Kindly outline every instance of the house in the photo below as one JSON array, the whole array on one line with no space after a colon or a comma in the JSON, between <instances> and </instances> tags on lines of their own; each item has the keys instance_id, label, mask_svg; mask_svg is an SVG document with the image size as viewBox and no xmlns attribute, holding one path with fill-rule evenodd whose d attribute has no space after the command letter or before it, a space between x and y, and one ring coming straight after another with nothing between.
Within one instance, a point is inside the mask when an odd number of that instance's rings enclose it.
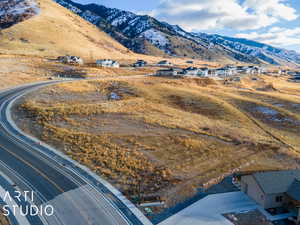
<instances>
[{"instance_id":1,"label":"house","mask_svg":"<svg viewBox=\"0 0 300 225\"><path fill-rule=\"evenodd\" d=\"M65 56L60 56L57 58L57 62L58 61L65 64L74 64L81 65L85 62L82 61L84 60L77 56L71 56L67 55Z\"/></svg>"},{"instance_id":2,"label":"house","mask_svg":"<svg viewBox=\"0 0 300 225\"><path fill-rule=\"evenodd\" d=\"M111 67L118 68L120 67L120 64L116 61L109 59L104 59L102 60L97 60L96 63L97 66L107 67Z\"/></svg>"},{"instance_id":3,"label":"house","mask_svg":"<svg viewBox=\"0 0 300 225\"><path fill-rule=\"evenodd\" d=\"M165 60L158 62L157 65L160 66L170 66L174 65L170 62L166 60Z\"/></svg>"},{"instance_id":4,"label":"house","mask_svg":"<svg viewBox=\"0 0 300 225\"><path fill-rule=\"evenodd\" d=\"M179 68L172 68L170 69L165 69L159 70L156 72L156 76L182 76L183 74L183 70Z\"/></svg>"},{"instance_id":5,"label":"house","mask_svg":"<svg viewBox=\"0 0 300 225\"><path fill-rule=\"evenodd\" d=\"M252 70L250 67L246 66L238 66L237 69L237 73L246 74L250 74Z\"/></svg>"},{"instance_id":6,"label":"house","mask_svg":"<svg viewBox=\"0 0 300 225\"><path fill-rule=\"evenodd\" d=\"M187 64L194 64L194 62L190 60L186 61Z\"/></svg>"},{"instance_id":7,"label":"house","mask_svg":"<svg viewBox=\"0 0 300 225\"><path fill-rule=\"evenodd\" d=\"M240 175L240 180L241 190L265 209L272 209L282 207L293 213L294 213L298 223L300 223L300 169L296 170L276 171L257 172L246 174Z\"/></svg>"},{"instance_id":8,"label":"house","mask_svg":"<svg viewBox=\"0 0 300 225\"><path fill-rule=\"evenodd\" d=\"M260 67L255 66L256 67L253 67L252 75L253 74L262 74L264 70Z\"/></svg>"},{"instance_id":9,"label":"house","mask_svg":"<svg viewBox=\"0 0 300 225\"><path fill-rule=\"evenodd\" d=\"M224 67L222 68L220 68L216 70L216 75L222 77L226 77L235 75L236 70L232 68Z\"/></svg>"},{"instance_id":10,"label":"house","mask_svg":"<svg viewBox=\"0 0 300 225\"><path fill-rule=\"evenodd\" d=\"M136 60L138 61L134 63L133 66L134 67L143 67L147 65L147 62L143 60Z\"/></svg>"},{"instance_id":11,"label":"house","mask_svg":"<svg viewBox=\"0 0 300 225\"><path fill-rule=\"evenodd\" d=\"M199 74L200 70L198 68L194 67L189 67L185 69L184 68L183 72L185 75L196 76Z\"/></svg>"},{"instance_id":12,"label":"house","mask_svg":"<svg viewBox=\"0 0 300 225\"><path fill-rule=\"evenodd\" d=\"M209 73L209 69L207 68L200 68L199 71L198 76L204 77L208 77Z\"/></svg>"},{"instance_id":13,"label":"house","mask_svg":"<svg viewBox=\"0 0 300 225\"><path fill-rule=\"evenodd\" d=\"M228 75L232 76L233 75L237 74L237 67L233 65L228 65L224 68L226 68L228 72Z\"/></svg>"},{"instance_id":14,"label":"house","mask_svg":"<svg viewBox=\"0 0 300 225\"><path fill-rule=\"evenodd\" d=\"M208 77L216 77L217 75L216 69L209 69L208 73Z\"/></svg>"}]
</instances>

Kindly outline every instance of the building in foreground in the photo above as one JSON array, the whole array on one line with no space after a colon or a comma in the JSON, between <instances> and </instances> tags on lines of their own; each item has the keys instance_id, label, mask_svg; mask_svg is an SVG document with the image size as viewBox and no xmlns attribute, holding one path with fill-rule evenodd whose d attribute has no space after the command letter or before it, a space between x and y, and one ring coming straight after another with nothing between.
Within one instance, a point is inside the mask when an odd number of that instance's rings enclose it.
<instances>
[{"instance_id":1,"label":"building in foreground","mask_svg":"<svg viewBox=\"0 0 300 225\"><path fill-rule=\"evenodd\" d=\"M245 193L251 198L265 209L270 209L283 208L289 211L294 213L298 225L300 222L300 169L298 170L274 171L261 172L257 172L240 175L238 175L240 180L241 190Z\"/></svg>"}]
</instances>

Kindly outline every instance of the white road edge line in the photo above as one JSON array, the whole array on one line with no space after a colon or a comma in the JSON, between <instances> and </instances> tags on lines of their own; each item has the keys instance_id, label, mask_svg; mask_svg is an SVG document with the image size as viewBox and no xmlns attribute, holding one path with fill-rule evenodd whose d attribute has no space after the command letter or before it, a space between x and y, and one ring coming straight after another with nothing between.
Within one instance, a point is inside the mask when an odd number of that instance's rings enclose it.
<instances>
[{"instance_id":1,"label":"white road edge line","mask_svg":"<svg viewBox=\"0 0 300 225\"><path fill-rule=\"evenodd\" d=\"M38 143L38 142L45 147L49 149L56 154L66 160L72 163L81 169L86 172L95 179L101 183L108 189L124 204L125 204L130 211L145 225L153 225L149 219L131 202L118 190L105 180L101 178L90 170L90 169L69 158L69 157L36 138L26 133L25 133L21 130L19 128L12 119L11 115L12 107L16 101L25 95L33 91L42 88L43 86L40 87L36 87L24 92L20 95L16 95L13 99L8 105L6 109L6 116L8 120L12 127L25 136L30 139ZM40 152L47 155L48 154L44 152L39 149L38 149ZM47 84L45 81L45 86L52 85L51 84ZM43 84L44 82L41 82L40 84ZM39 84L39 83L35 83L35 84ZM14 136L16 135L11 134ZM121 212L120 210L117 211Z\"/></svg>"}]
</instances>

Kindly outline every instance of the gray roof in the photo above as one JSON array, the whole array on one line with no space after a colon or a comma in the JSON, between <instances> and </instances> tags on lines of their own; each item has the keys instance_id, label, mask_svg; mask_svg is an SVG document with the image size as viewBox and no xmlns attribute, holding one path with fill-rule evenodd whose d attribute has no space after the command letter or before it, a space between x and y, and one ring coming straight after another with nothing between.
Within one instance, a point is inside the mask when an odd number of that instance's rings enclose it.
<instances>
[{"instance_id":1,"label":"gray roof","mask_svg":"<svg viewBox=\"0 0 300 225\"><path fill-rule=\"evenodd\" d=\"M262 189L264 193L269 194L284 193L288 191L288 190L295 180L295 179L300 180L300 169L298 170L294 170L278 171L262 172L254 173L253 176L258 183Z\"/></svg>"},{"instance_id":2,"label":"gray roof","mask_svg":"<svg viewBox=\"0 0 300 225\"><path fill-rule=\"evenodd\" d=\"M291 186L289 188L287 192L288 195L295 200L299 202L300 202L300 180L295 179Z\"/></svg>"}]
</instances>

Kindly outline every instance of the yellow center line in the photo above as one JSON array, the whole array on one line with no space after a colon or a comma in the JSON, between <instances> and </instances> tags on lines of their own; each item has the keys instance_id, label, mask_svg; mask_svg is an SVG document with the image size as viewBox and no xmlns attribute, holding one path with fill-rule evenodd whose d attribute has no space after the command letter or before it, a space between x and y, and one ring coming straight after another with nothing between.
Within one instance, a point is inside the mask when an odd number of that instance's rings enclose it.
<instances>
[{"instance_id":1,"label":"yellow center line","mask_svg":"<svg viewBox=\"0 0 300 225\"><path fill-rule=\"evenodd\" d=\"M30 164L30 163L23 159L21 157L7 149L7 148L0 144L0 147L10 154L12 155L19 160L31 168L44 178L53 185L61 192L64 193L65 191L53 181L45 174L35 167Z\"/></svg>"}]
</instances>

